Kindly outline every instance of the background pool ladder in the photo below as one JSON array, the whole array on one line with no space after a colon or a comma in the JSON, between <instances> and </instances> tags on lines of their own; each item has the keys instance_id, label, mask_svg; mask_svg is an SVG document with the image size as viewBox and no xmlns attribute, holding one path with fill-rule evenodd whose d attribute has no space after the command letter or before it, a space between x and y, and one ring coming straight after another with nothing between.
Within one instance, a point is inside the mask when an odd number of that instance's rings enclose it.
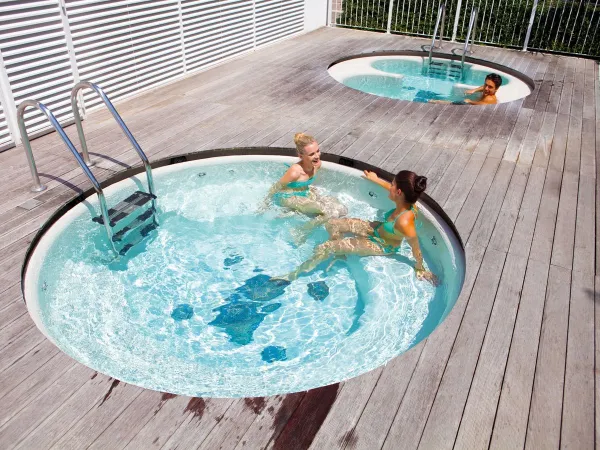
<instances>
[{"instance_id":1,"label":"background pool ladder","mask_svg":"<svg viewBox=\"0 0 600 450\"><path fill-rule=\"evenodd\" d=\"M460 64L455 63L453 59L447 62L433 59L433 49L442 47L446 7L446 3L442 3L439 7L432 40L429 51L426 69L429 74L435 75L455 81L462 81L464 76L465 56L471 51L475 36L475 30L478 13L478 7L474 7L471 13L467 35L462 51L461 60ZM438 47L434 46L438 33L438 29L440 30L439 37L439 43ZM471 38L471 46L468 45Z\"/></svg>"},{"instance_id":2,"label":"background pool ladder","mask_svg":"<svg viewBox=\"0 0 600 450\"><path fill-rule=\"evenodd\" d=\"M117 254L124 255L129 250L148 236L159 224L156 215L156 198L150 163L145 154L106 95L100 87L90 82L83 81L76 84L71 91L71 104L82 149L81 156L51 111L43 104L35 100L25 100L17 108L18 123L29 166L34 181L33 192L39 192L47 189L40 182L24 120L24 112L29 106L40 110L48 119L51 125L71 152L92 184L99 200L101 214L91 220L104 226L111 247ZM90 160L77 102L78 92L85 88L92 89L99 96L131 143L142 161L144 165L147 178L148 192L138 190L113 207L109 209L102 188L90 169L94 163Z\"/></svg>"}]
</instances>

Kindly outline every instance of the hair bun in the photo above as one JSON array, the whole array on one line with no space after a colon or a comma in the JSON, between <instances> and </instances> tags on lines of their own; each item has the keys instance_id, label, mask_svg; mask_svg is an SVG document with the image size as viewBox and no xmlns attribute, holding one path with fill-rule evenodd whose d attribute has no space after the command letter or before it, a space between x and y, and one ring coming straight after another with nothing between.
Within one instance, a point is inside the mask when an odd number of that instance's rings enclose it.
<instances>
[{"instance_id":1,"label":"hair bun","mask_svg":"<svg viewBox=\"0 0 600 450\"><path fill-rule=\"evenodd\" d=\"M427 177L423 176L417 176L415 179L415 192L420 193L426 190L427 184Z\"/></svg>"},{"instance_id":2,"label":"hair bun","mask_svg":"<svg viewBox=\"0 0 600 450\"><path fill-rule=\"evenodd\" d=\"M305 134L301 132L294 134L294 143L297 144L302 140L305 135Z\"/></svg>"}]
</instances>

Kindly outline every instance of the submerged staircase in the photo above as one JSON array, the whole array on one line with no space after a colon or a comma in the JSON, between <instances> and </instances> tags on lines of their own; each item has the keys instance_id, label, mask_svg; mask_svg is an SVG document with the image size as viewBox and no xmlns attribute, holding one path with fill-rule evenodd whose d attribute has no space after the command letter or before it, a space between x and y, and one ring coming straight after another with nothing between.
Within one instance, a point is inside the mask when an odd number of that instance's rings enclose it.
<instances>
[{"instance_id":1,"label":"submerged staircase","mask_svg":"<svg viewBox=\"0 0 600 450\"><path fill-rule=\"evenodd\" d=\"M460 81L462 78L463 70L460 64L457 64L452 61L446 62L441 61L437 60L433 60L429 65L427 71L429 75L437 78L448 79L455 81Z\"/></svg>"},{"instance_id":2,"label":"submerged staircase","mask_svg":"<svg viewBox=\"0 0 600 450\"><path fill-rule=\"evenodd\" d=\"M153 194L140 191L136 191L112 208L108 209L107 213L108 219L108 224L112 232L110 237L116 251L121 255L125 255L129 250L147 237L150 232L158 227L158 222L156 216L156 210L155 201L157 197ZM105 224L103 215L98 215L91 220L99 224ZM150 203L149 207L145 206Z\"/></svg>"},{"instance_id":3,"label":"submerged staircase","mask_svg":"<svg viewBox=\"0 0 600 450\"><path fill-rule=\"evenodd\" d=\"M91 220L104 226L111 249L119 255L124 255L132 248L144 240L159 224L156 215L157 211L151 167L148 159L114 107L106 95L100 87L92 83L84 81L76 84L71 91L71 103L75 121L82 148L82 154L79 153L51 111L43 104L35 100L24 100L17 109L17 117L23 143L34 182L33 192L39 192L47 189L40 182L24 120L25 110L29 107L33 107L45 114L51 124L73 155L92 184L99 200L101 214ZM107 107L118 124L133 146L144 165L147 178L148 192L137 190L112 208L108 209L102 188L90 169L94 163L90 160L77 102L79 91L84 88L89 88L96 92Z\"/></svg>"}]
</instances>

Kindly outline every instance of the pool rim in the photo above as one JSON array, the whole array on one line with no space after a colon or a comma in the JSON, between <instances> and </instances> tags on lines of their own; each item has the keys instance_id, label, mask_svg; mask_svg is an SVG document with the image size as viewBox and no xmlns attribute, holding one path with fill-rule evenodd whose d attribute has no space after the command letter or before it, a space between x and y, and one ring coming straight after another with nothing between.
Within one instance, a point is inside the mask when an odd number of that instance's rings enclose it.
<instances>
[{"instance_id":1,"label":"pool rim","mask_svg":"<svg viewBox=\"0 0 600 450\"><path fill-rule=\"evenodd\" d=\"M335 65L346 61L368 57L387 56L407 56L428 57L430 52L419 50L382 50L345 56L335 60L327 66L327 71ZM524 82L531 90L529 97L535 90L535 83L532 78L521 72L507 66L486 60L465 56L465 62L475 64L504 72ZM434 52L432 52L432 58L439 59L444 59L454 61L461 61L462 55Z\"/></svg>"},{"instance_id":2,"label":"pool rim","mask_svg":"<svg viewBox=\"0 0 600 450\"><path fill-rule=\"evenodd\" d=\"M297 157L297 149L285 147L234 147L208 150L203 150L170 156L151 162L152 169L193 161L218 157L233 156L264 155L271 156L286 156ZM21 290L24 303L28 304L25 294L25 277L30 260L40 240L53 225L70 210L96 193L93 187L79 193L56 209L35 234L27 249L21 269ZM385 180L391 181L395 175L383 169L361 161L339 155L322 152L321 159L327 162L360 170L370 170ZM435 200L424 192L418 200L439 215L452 232L457 240L464 255L465 247L461 237L454 223ZM144 166L136 166L121 171L101 182L102 189L144 172Z\"/></svg>"}]
</instances>

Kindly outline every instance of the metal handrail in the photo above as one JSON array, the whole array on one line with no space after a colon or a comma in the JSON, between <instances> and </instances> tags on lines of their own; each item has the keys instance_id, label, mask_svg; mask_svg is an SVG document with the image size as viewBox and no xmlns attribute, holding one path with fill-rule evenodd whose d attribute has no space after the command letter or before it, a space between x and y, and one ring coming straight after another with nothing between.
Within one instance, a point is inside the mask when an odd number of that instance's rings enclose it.
<instances>
[{"instance_id":1,"label":"metal handrail","mask_svg":"<svg viewBox=\"0 0 600 450\"><path fill-rule=\"evenodd\" d=\"M437 33L439 28L440 28L439 44L439 48L441 48L442 44L444 27L445 17L446 4L444 3L440 5L438 11L438 15L436 21L428 58L430 65L432 61L432 54L435 47L435 42ZM440 27L441 23L441 29Z\"/></svg>"},{"instance_id":2,"label":"metal handrail","mask_svg":"<svg viewBox=\"0 0 600 450\"><path fill-rule=\"evenodd\" d=\"M461 58L461 74L464 70L465 57L468 50L469 40L472 32L474 28L475 23L478 13L478 8L476 7L472 10L469 25L469 26ZM474 40L474 34L473 37Z\"/></svg>"},{"instance_id":3,"label":"metal handrail","mask_svg":"<svg viewBox=\"0 0 600 450\"><path fill-rule=\"evenodd\" d=\"M476 34L478 13L478 7L474 7L471 14L474 16L473 22L472 33L471 42L469 45L468 52L466 53L471 54L474 52L473 47Z\"/></svg>"},{"instance_id":4,"label":"metal handrail","mask_svg":"<svg viewBox=\"0 0 600 450\"><path fill-rule=\"evenodd\" d=\"M129 130L111 102L101 88L97 85L93 83L85 81L81 81L75 85L71 91L71 103L74 115L75 122L83 151L87 154L87 145L84 134L80 115L78 107L78 95L79 91L85 88L89 88L96 92L111 113L114 118L135 149L142 161L144 165L147 177L149 193L155 195L154 185L149 160ZM155 208L155 201L153 198L152 203Z\"/></svg>"},{"instance_id":5,"label":"metal handrail","mask_svg":"<svg viewBox=\"0 0 600 450\"><path fill-rule=\"evenodd\" d=\"M89 168L84 158L80 155L75 147L62 128L58 121L50 110L43 104L35 100L26 100L21 102L17 109L17 119L21 137L34 183L33 192L40 192L46 189L40 182L32 151L28 134L26 129L24 116L25 110L29 107L35 108L42 112L47 118L54 129L58 134L77 161L92 184L99 198L100 210L109 239L114 250L116 250L112 241L112 231L109 224L109 219L108 210L104 194L100 184ZM86 148L84 155L89 159Z\"/></svg>"}]
</instances>

